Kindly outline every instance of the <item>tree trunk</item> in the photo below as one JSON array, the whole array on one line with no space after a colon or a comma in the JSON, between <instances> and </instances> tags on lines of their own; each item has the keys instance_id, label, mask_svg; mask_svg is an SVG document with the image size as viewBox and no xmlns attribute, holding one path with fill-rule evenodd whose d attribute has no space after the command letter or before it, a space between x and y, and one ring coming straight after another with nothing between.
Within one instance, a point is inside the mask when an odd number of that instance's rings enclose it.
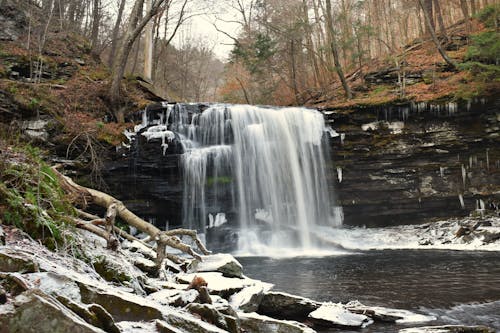
<instances>
[{"instance_id":1,"label":"tree trunk","mask_svg":"<svg viewBox=\"0 0 500 333\"><path fill-rule=\"evenodd\" d=\"M430 18L427 11L424 8L424 0L419 0L420 5L422 8L424 13L424 17L428 28L431 34L432 39L442 57L445 61L452 69L456 69L456 65L452 59L448 57L446 53L442 47L436 35L432 25L431 22Z\"/></svg>"},{"instance_id":2,"label":"tree trunk","mask_svg":"<svg viewBox=\"0 0 500 333\"><path fill-rule=\"evenodd\" d=\"M96 54L98 53L98 45L99 39L98 41L99 34L100 20L101 16L100 11L100 0L93 0L92 24L91 41L91 45L93 53Z\"/></svg>"},{"instance_id":3,"label":"tree trunk","mask_svg":"<svg viewBox=\"0 0 500 333\"><path fill-rule=\"evenodd\" d=\"M126 223L149 235L153 241L157 242L157 267L160 268L165 257L172 257L181 260L179 257L166 254L166 246L172 247L190 255L201 261L201 256L197 253L188 245L182 242L177 236L187 236L193 239L194 242L201 253L206 255L212 253L207 250L198 237L196 230L182 229L176 229L163 232L153 225L145 221L126 208L126 206L120 201L106 193L102 192L76 184L70 178L63 175L54 166L52 169L57 176L62 189L75 201L79 201L86 204L93 203L108 210L104 219L99 219L99 224L104 224L107 229L94 229L98 226L91 227L92 221L83 224L87 230L95 233L108 240L108 245L113 245L112 233L114 229L114 221L116 217L120 217Z\"/></svg>"},{"instance_id":4,"label":"tree trunk","mask_svg":"<svg viewBox=\"0 0 500 333\"><path fill-rule=\"evenodd\" d=\"M333 57L336 71L342 84L345 94L348 99L352 99L352 93L348 84L345 78L340 62L337 43L336 42L331 6L331 0L326 0L326 17L328 33L329 37L329 41Z\"/></svg>"},{"instance_id":5,"label":"tree trunk","mask_svg":"<svg viewBox=\"0 0 500 333\"><path fill-rule=\"evenodd\" d=\"M157 0L152 6L151 10L149 10L139 23L137 18L138 18L140 11L143 8L144 0L137 0L134 5L134 8L131 15L132 19L130 21L129 26L120 46L117 50L117 58L112 69L112 80L109 92L110 100L115 110L115 117L118 122L124 122L124 110L120 106L121 101L120 88L121 81L124 75L127 61L129 55L135 40L136 40L143 30L146 25L156 14L161 6L166 0Z\"/></svg>"},{"instance_id":6,"label":"tree trunk","mask_svg":"<svg viewBox=\"0 0 500 333\"><path fill-rule=\"evenodd\" d=\"M432 32L430 31L435 31L434 13L433 8L433 0L422 0L424 1L419 0L425 15L429 18L429 22L426 26L426 35L431 36Z\"/></svg>"},{"instance_id":7,"label":"tree trunk","mask_svg":"<svg viewBox=\"0 0 500 333\"><path fill-rule=\"evenodd\" d=\"M460 0L460 4L464 18L466 27L467 34L468 32L469 34L472 30L470 19L470 17L468 5L466 0Z\"/></svg>"},{"instance_id":8,"label":"tree trunk","mask_svg":"<svg viewBox=\"0 0 500 333\"><path fill-rule=\"evenodd\" d=\"M126 0L121 0L120 3L116 21L113 29L112 36L112 40L111 49L109 57L108 62L109 67L112 67L114 62L116 52L117 44L119 43L118 39L120 27L125 6Z\"/></svg>"},{"instance_id":9,"label":"tree trunk","mask_svg":"<svg viewBox=\"0 0 500 333\"><path fill-rule=\"evenodd\" d=\"M440 0L434 0L435 10L436 15L440 30L441 33L445 40L449 40L448 39L446 31L446 28L443 20L441 8L440 4Z\"/></svg>"}]
</instances>

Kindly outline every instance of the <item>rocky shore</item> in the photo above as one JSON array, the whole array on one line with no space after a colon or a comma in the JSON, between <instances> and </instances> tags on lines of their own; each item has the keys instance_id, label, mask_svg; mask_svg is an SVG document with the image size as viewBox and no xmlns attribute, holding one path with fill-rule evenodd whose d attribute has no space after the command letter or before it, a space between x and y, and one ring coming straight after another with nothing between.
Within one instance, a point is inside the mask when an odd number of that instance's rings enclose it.
<instances>
[{"instance_id":1,"label":"rocky shore","mask_svg":"<svg viewBox=\"0 0 500 333\"><path fill-rule=\"evenodd\" d=\"M405 310L363 305L354 300L348 303L320 302L272 290L273 285L246 277L242 266L229 254L216 254L203 257L203 261L193 260L184 265L177 265L169 260L159 272L155 268L153 251L139 242L123 241L119 250L113 251L106 248L106 241L83 230L77 231L71 243L55 252L51 252L14 227L1 227L0 232L1 239L0 254L0 332L161 332L183 333L210 332L263 332L319 332L329 330L341 331L364 328L374 323L383 323L393 331L409 332L494 332L485 327L439 326L418 327L433 322L434 317Z\"/></svg>"}]
</instances>

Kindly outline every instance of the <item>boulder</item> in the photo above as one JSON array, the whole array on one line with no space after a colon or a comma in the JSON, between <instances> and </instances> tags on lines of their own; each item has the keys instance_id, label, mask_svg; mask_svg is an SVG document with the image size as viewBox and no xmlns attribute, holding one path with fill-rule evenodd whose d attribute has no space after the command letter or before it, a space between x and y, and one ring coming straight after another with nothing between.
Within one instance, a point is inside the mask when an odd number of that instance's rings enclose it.
<instances>
[{"instance_id":1,"label":"boulder","mask_svg":"<svg viewBox=\"0 0 500 333\"><path fill-rule=\"evenodd\" d=\"M17 252L11 249L3 248L5 249L0 249L0 271L4 272L8 272L31 273L35 272L39 269L33 260L23 253Z\"/></svg>"},{"instance_id":2,"label":"boulder","mask_svg":"<svg viewBox=\"0 0 500 333\"><path fill-rule=\"evenodd\" d=\"M232 278L224 277L222 273L218 272L205 272L207 273L185 274L179 274L177 277L178 282L183 283L191 283L195 277L199 277L206 281L208 289L210 293L222 296L224 298L228 298L232 295L240 291L246 287L262 284L264 288L269 288L273 285L259 281L247 278L242 279L236 278Z\"/></svg>"},{"instance_id":3,"label":"boulder","mask_svg":"<svg viewBox=\"0 0 500 333\"><path fill-rule=\"evenodd\" d=\"M147 299L145 299L137 295L117 290L109 289L110 288L104 289L90 286L80 283L81 298L83 302L88 304L95 303L100 305L110 313L116 321L120 321L124 320L131 321L147 321L162 318L162 313L158 308L158 304Z\"/></svg>"},{"instance_id":4,"label":"boulder","mask_svg":"<svg viewBox=\"0 0 500 333\"><path fill-rule=\"evenodd\" d=\"M226 331L208 323L203 321L196 318L192 315L188 313L171 312L164 315L164 321L168 324L176 328L180 331L184 333L228 333Z\"/></svg>"},{"instance_id":5,"label":"boulder","mask_svg":"<svg viewBox=\"0 0 500 333\"><path fill-rule=\"evenodd\" d=\"M281 292L269 292L264 294L264 295L258 309L258 313L269 316L285 319L301 319L306 318L313 311L319 308L323 304L310 299L297 296Z\"/></svg>"},{"instance_id":6,"label":"boulder","mask_svg":"<svg viewBox=\"0 0 500 333\"><path fill-rule=\"evenodd\" d=\"M193 289L189 290L169 289L165 289L154 293L150 294L147 298L158 302L164 305L168 305L176 307L183 307L191 303L196 301L199 296L198 291Z\"/></svg>"},{"instance_id":7,"label":"boulder","mask_svg":"<svg viewBox=\"0 0 500 333\"><path fill-rule=\"evenodd\" d=\"M58 274L50 272L43 272L39 273L26 274L22 276L36 286L45 293L55 297L61 296L71 300L75 302L81 302L80 289L77 283L73 280L65 276Z\"/></svg>"},{"instance_id":8,"label":"boulder","mask_svg":"<svg viewBox=\"0 0 500 333\"><path fill-rule=\"evenodd\" d=\"M443 326L432 326L411 328L407 328L399 330L399 333L493 333L496 331L484 326L472 326L450 325L445 325Z\"/></svg>"},{"instance_id":9,"label":"boulder","mask_svg":"<svg viewBox=\"0 0 500 333\"><path fill-rule=\"evenodd\" d=\"M155 263L151 260L141 257L137 256L133 261L134 265L142 271L146 273L150 276L155 277L158 275L158 270Z\"/></svg>"},{"instance_id":10,"label":"boulder","mask_svg":"<svg viewBox=\"0 0 500 333\"><path fill-rule=\"evenodd\" d=\"M157 332L164 333L162 332L169 333L185 333L181 331L160 330L157 325L155 321L143 322L126 321L122 321L117 323L117 325L122 333L148 333Z\"/></svg>"},{"instance_id":11,"label":"boulder","mask_svg":"<svg viewBox=\"0 0 500 333\"><path fill-rule=\"evenodd\" d=\"M191 303L187 305L186 309L191 313L200 316L204 320L220 328L233 333L240 333L240 325L239 320L237 316L233 316L227 315L223 313L218 310L216 305L208 304Z\"/></svg>"},{"instance_id":12,"label":"boulder","mask_svg":"<svg viewBox=\"0 0 500 333\"><path fill-rule=\"evenodd\" d=\"M35 333L45 332L56 333L65 333L69 332L76 333L104 333L105 331L90 325L64 306L54 298L37 289L33 289L19 295L14 299L12 304L0 305L0 323L1 331L7 333L12 332Z\"/></svg>"},{"instance_id":13,"label":"boulder","mask_svg":"<svg viewBox=\"0 0 500 333\"><path fill-rule=\"evenodd\" d=\"M109 257L104 255L100 255L92 259L93 261L92 263L95 270L99 275L107 281L112 282L121 283L130 281L134 278L130 274L130 272L124 269L124 267L120 265Z\"/></svg>"},{"instance_id":14,"label":"boulder","mask_svg":"<svg viewBox=\"0 0 500 333\"><path fill-rule=\"evenodd\" d=\"M176 328L165 322L160 320L157 320L155 321L156 329L159 333L183 333L182 331Z\"/></svg>"},{"instance_id":15,"label":"boulder","mask_svg":"<svg viewBox=\"0 0 500 333\"><path fill-rule=\"evenodd\" d=\"M256 312L258 309L263 299L264 295L269 289L261 284L256 284L256 285L245 288L239 292L231 296L229 300L231 306L245 312Z\"/></svg>"},{"instance_id":16,"label":"boulder","mask_svg":"<svg viewBox=\"0 0 500 333\"><path fill-rule=\"evenodd\" d=\"M365 315L352 313L345 308L342 304L330 303L326 303L314 311L309 314L309 319L315 324L319 326L332 327L348 327L363 328L373 323L373 320L366 316Z\"/></svg>"},{"instance_id":17,"label":"boulder","mask_svg":"<svg viewBox=\"0 0 500 333\"><path fill-rule=\"evenodd\" d=\"M352 301L347 303L345 307L352 313L361 314L365 315L377 321L399 323L407 323L422 322L431 321L437 319L434 316L424 315L412 312L407 310L386 308L384 307L374 307L366 306L357 301Z\"/></svg>"},{"instance_id":18,"label":"boulder","mask_svg":"<svg viewBox=\"0 0 500 333\"><path fill-rule=\"evenodd\" d=\"M97 304L85 305L81 305L73 301L62 296L56 298L65 306L83 319L88 323L93 326L100 328L109 333L120 333L120 329L116 325L113 318L104 308Z\"/></svg>"},{"instance_id":19,"label":"boulder","mask_svg":"<svg viewBox=\"0 0 500 333\"><path fill-rule=\"evenodd\" d=\"M223 254L221 253L212 255L202 256L203 261L193 260L188 267L188 272L220 272L225 277L232 277L243 278L242 266L232 255L228 254Z\"/></svg>"},{"instance_id":20,"label":"boulder","mask_svg":"<svg viewBox=\"0 0 500 333\"><path fill-rule=\"evenodd\" d=\"M239 313L239 317L241 322L241 326L244 331L250 333L267 333L271 332L276 333L315 333L316 331L310 328L305 325L298 322L285 320L279 320L269 317L257 314L258 313Z\"/></svg>"}]
</instances>

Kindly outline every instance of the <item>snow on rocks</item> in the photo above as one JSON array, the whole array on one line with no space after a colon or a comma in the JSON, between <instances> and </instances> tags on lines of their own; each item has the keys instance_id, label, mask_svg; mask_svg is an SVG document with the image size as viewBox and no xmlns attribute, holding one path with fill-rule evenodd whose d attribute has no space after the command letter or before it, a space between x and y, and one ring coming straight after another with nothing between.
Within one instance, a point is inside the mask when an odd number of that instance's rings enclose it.
<instances>
[{"instance_id":1,"label":"snow on rocks","mask_svg":"<svg viewBox=\"0 0 500 333\"><path fill-rule=\"evenodd\" d=\"M51 295L55 297L62 296L77 302L81 302L80 289L77 283L73 280L63 275L58 274L50 272L44 272L40 273L25 274L24 278L29 281L36 286L42 291L47 294Z\"/></svg>"},{"instance_id":2,"label":"snow on rocks","mask_svg":"<svg viewBox=\"0 0 500 333\"><path fill-rule=\"evenodd\" d=\"M335 303L325 303L320 307L314 311L309 314L309 319L316 324L321 326L334 327L352 327L363 328L373 323L373 320L368 317L364 315L360 314L351 313L344 305Z\"/></svg>"},{"instance_id":3,"label":"snow on rocks","mask_svg":"<svg viewBox=\"0 0 500 333\"><path fill-rule=\"evenodd\" d=\"M203 273L178 274L177 278L178 282L183 283L190 283L196 277L200 277L207 282L207 287L211 294L217 294L223 297L227 297L235 293L240 291L246 287L257 285L261 285L265 288L271 288L272 284L262 282L262 281L245 278L241 279L237 278L230 278L224 277L222 273L218 272L205 272Z\"/></svg>"},{"instance_id":4,"label":"snow on rocks","mask_svg":"<svg viewBox=\"0 0 500 333\"><path fill-rule=\"evenodd\" d=\"M150 294L146 298L154 300L164 305L169 305L178 307L182 307L188 304L196 301L199 295L198 291L193 289L189 290L168 289L164 289L157 292Z\"/></svg>"},{"instance_id":5,"label":"snow on rocks","mask_svg":"<svg viewBox=\"0 0 500 333\"><path fill-rule=\"evenodd\" d=\"M239 292L232 295L229 299L229 303L234 307L242 311L247 312L255 312L259 307L262 301L265 292L269 291L272 285L261 284L263 283L260 283L247 287L243 289Z\"/></svg>"},{"instance_id":6,"label":"snow on rocks","mask_svg":"<svg viewBox=\"0 0 500 333\"><path fill-rule=\"evenodd\" d=\"M46 332L60 333L65 332L92 333L105 333L102 329L93 326L87 323L80 317L68 309L54 298L44 293L38 289L31 289L17 296L12 303L8 303L0 306L0 323L1 331L4 333L4 328L9 329L5 332L21 332L25 333Z\"/></svg>"},{"instance_id":7,"label":"snow on rocks","mask_svg":"<svg viewBox=\"0 0 500 333\"><path fill-rule=\"evenodd\" d=\"M432 326L411 328L407 328L399 330L399 333L467 333L494 333L495 331L487 327L483 326L472 326L450 325L445 325L443 326Z\"/></svg>"},{"instance_id":8,"label":"snow on rocks","mask_svg":"<svg viewBox=\"0 0 500 333\"><path fill-rule=\"evenodd\" d=\"M308 315L313 311L319 308L322 304L313 300L281 292L266 292L259 307L259 313L273 317L277 317L287 319L307 318Z\"/></svg>"},{"instance_id":9,"label":"snow on rocks","mask_svg":"<svg viewBox=\"0 0 500 333\"><path fill-rule=\"evenodd\" d=\"M282 333L316 333L316 331L299 322L286 320L279 320L266 316L255 313L239 313L240 318L242 327L245 331L253 333L267 333L271 332Z\"/></svg>"},{"instance_id":10,"label":"snow on rocks","mask_svg":"<svg viewBox=\"0 0 500 333\"><path fill-rule=\"evenodd\" d=\"M188 267L188 272L220 272L226 277L232 277L243 278L242 266L232 255L228 254L224 254L220 253L222 254L217 254L205 256L202 256L203 261L193 260Z\"/></svg>"},{"instance_id":11,"label":"snow on rocks","mask_svg":"<svg viewBox=\"0 0 500 333\"><path fill-rule=\"evenodd\" d=\"M383 307L374 307L366 306L357 301L351 301L344 306L351 312L365 315L375 320L387 322L404 323L409 323L424 322L431 321L436 319L434 316L424 315L412 312L407 310L387 308Z\"/></svg>"}]
</instances>

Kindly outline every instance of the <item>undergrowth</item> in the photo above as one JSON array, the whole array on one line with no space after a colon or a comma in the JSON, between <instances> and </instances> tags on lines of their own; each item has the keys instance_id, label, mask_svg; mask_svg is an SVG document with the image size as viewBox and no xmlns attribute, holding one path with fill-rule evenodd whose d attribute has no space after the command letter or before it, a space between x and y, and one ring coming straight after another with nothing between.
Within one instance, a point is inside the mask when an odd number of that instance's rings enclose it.
<instances>
[{"instance_id":1,"label":"undergrowth","mask_svg":"<svg viewBox=\"0 0 500 333\"><path fill-rule=\"evenodd\" d=\"M2 157L0 161L0 223L14 226L24 231L33 238L42 241L49 249L55 249L71 240L69 217L76 215L74 208L66 196L59 183L56 175L49 165L42 160L42 151L27 144L17 143L7 143L5 139L0 138L0 150Z\"/></svg>"},{"instance_id":2,"label":"undergrowth","mask_svg":"<svg viewBox=\"0 0 500 333\"><path fill-rule=\"evenodd\" d=\"M470 44L465 55L466 62L460 65L460 69L469 71L475 77L484 82L493 81L500 81L500 33L498 30L498 25L500 9L500 5L493 5L485 8L480 12L476 16L488 29L472 36Z\"/></svg>"}]
</instances>

